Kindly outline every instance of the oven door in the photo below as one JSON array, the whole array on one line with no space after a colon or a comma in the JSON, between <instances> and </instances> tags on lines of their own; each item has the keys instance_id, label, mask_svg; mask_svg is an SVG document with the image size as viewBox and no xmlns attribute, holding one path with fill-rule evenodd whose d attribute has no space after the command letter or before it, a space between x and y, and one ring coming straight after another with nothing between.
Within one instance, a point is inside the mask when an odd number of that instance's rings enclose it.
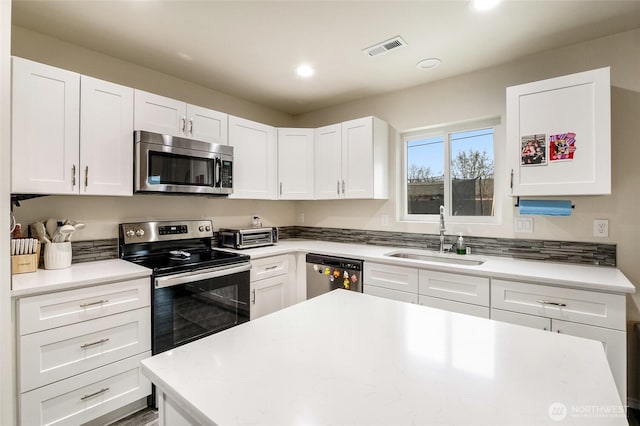
<instances>
[{"instance_id":1,"label":"oven door","mask_svg":"<svg viewBox=\"0 0 640 426\"><path fill-rule=\"evenodd\" d=\"M249 317L250 280L249 273L251 264L242 264L154 278L153 304L152 309L153 320L152 351L154 355L206 336L248 321Z\"/></svg>"}]
</instances>

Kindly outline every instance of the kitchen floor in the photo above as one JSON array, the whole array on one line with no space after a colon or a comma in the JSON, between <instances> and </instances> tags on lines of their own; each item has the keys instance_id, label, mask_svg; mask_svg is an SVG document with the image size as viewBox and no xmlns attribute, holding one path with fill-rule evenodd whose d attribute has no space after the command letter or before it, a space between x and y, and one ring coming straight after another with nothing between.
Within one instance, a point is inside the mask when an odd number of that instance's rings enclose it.
<instances>
[{"instance_id":1,"label":"kitchen floor","mask_svg":"<svg viewBox=\"0 0 640 426\"><path fill-rule=\"evenodd\" d=\"M630 426L640 426L640 410L629 408L628 407L627 414L628 420Z\"/></svg>"},{"instance_id":2,"label":"kitchen floor","mask_svg":"<svg viewBox=\"0 0 640 426\"><path fill-rule=\"evenodd\" d=\"M140 411L130 415L116 422L111 424L110 426L158 426L159 423L158 418L158 411L150 408L147 408Z\"/></svg>"}]
</instances>

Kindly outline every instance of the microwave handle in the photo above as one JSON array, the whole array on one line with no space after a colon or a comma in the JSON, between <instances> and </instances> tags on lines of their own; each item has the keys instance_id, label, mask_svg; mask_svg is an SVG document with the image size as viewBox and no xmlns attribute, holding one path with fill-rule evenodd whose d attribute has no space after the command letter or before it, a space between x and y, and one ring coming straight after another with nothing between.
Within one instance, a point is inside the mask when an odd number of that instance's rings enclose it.
<instances>
[{"instance_id":1,"label":"microwave handle","mask_svg":"<svg viewBox=\"0 0 640 426\"><path fill-rule=\"evenodd\" d=\"M214 178L215 180L214 187L220 188L221 186L221 160L218 156L215 159L215 164L214 169L215 167L214 174Z\"/></svg>"}]
</instances>

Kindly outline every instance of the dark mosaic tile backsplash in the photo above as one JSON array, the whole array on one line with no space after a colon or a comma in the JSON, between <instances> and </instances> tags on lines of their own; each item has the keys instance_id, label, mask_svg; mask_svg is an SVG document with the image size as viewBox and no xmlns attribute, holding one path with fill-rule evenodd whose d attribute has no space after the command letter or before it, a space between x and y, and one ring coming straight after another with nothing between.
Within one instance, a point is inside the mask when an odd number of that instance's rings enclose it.
<instances>
[{"instance_id":1,"label":"dark mosaic tile backsplash","mask_svg":"<svg viewBox=\"0 0 640 426\"><path fill-rule=\"evenodd\" d=\"M612 266L616 266L616 245L581 242L494 238L465 236L465 242L471 249L473 254L480 254L532 260L544 260L567 263ZM433 250L439 250L439 235L398 232L360 230L350 229L291 226L278 228L280 239L306 239L350 243L391 246ZM117 258L117 239L104 239L106 240L78 241L72 243L73 263ZM455 243L456 236L447 236L447 243Z\"/></svg>"}]
</instances>

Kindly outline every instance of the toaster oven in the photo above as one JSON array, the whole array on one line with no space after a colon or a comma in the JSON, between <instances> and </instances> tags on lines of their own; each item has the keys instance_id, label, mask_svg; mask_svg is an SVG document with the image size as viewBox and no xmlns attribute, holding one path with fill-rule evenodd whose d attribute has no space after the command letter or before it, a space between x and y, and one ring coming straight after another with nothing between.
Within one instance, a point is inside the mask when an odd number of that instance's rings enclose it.
<instances>
[{"instance_id":1,"label":"toaster oven","mask_svg":"<svg viewBox=\"0 0 640 426\"><path fill-rule=\"evenodd\" d=\"M227 247L237 249L242 249L259 247L273 245L278 241L278 227L265 227L261 228L235 229L219 229L219 239L221 247Z\"/></svg>"}]
</instances>

